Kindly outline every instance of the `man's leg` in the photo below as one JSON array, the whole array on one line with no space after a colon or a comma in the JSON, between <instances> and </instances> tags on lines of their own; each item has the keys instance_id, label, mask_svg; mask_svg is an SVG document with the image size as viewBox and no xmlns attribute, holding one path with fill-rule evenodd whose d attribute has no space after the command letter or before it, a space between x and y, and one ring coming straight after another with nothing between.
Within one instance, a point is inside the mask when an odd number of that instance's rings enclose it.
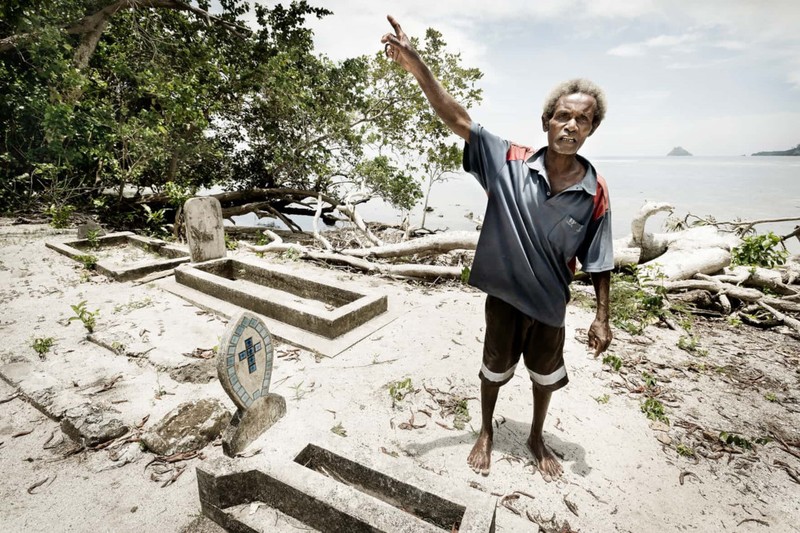
<instances>
[{"instance_id":1,"label":"man's leg","mask_svg":"<svg viewBox=\"0 0 800 533\"><path fill-rule=\"evenodd\" d=\"M493 438L493 416L500 387L512 379L521 352L522 326L521 313L509 304L495 297L487 296L485 309L486 331L484 342L483 361L479 375L481 383L481 431L467 459L468 465L477 473L488 475L490 469Z\"/></svg>"},{"instance_id":2,"label":"man's leg","mask_svg":"<svg viewBox=\"0 0 800 533\"><path fill-rule=\"evenodd\" d=\"M468 457L467 461L470 467L477 473L488 475L490 469L493 438L493 415L500 387L489 383L485 380L481 380L481 419L482 423L480 433Z\"/></svg>"},{"instance_id":3,"label":"man's leg","mask_svg":"<svg viewBox=\"0 0 800 533\"><path fill-rule=\"evenodd\" d=\"M538 462L539 469L544 480L548 482L560 478L563 469L554 455L545 445L543 439L543 429L548 410L552 392L566 385L568 380L563 358L564 328L548 326L535 321L529 332L524 353L525 363L532 381L533 399L533 413L531 429L527 442L528 447Z\"/></svg>"},{"instance_id":4,"label":"man's leg","mask_svg":"<svg viewBox=\"0 0 800 533\"><path fill-rule=\"evenodd\" d=\"M529 448L538 461L538 466L544 480L547 482L557 479L561 476L563 470L556 458L552 453L545 445L543 439L543 428L552 393L541 388L533 382L533 417L531 431L527 443Z\"/></svg>"}]
</instances>

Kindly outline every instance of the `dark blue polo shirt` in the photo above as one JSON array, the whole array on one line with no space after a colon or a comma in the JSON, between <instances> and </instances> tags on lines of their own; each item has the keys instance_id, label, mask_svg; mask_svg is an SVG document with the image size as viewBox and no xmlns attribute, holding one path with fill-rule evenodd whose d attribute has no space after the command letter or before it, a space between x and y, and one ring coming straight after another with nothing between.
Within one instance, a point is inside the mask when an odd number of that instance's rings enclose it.
<instances>
[{"instance_id":1,"label":"dark blue polo shirt","mask_svg":"<svg viewBox=\"0 0 800 533\"><path fill-rule=\"evenodd\" d=\"M610 213L606 183L585 158L577 157L587 171L581 182L555 195L551 194L544 163L546 148L535 151L499 138L475 122L471 125L469 142L464 145L463 168L476 177L487 193L488 203L468 283L507 302L535 320L554 327L563 327L569 294L569 284L573 278L576 258L581 263L583 272L602 272L614 268Z\"/></svg>"}]
</instances>

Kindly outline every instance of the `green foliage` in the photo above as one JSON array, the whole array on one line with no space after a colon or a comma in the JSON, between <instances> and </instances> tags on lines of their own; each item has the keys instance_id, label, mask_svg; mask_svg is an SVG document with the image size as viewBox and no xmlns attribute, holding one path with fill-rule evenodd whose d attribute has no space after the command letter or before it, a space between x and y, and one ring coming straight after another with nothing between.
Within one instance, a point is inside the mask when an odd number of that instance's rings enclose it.
<instances>
[{"instance_id":1,"label":"green foliage","mask_svg":"<svg viewBox=\"0 0 800 533\"><path fill-rule=\"evenodd\" d=\"M68 227L70 218L75 209L75 207L69 204L61 205L52 204L47 210L47 214L52 218L50 223L53 228L60 229Z\"/></svg>"},{"instance_id":2,"label":"green foliage","mask_svg":"<svg viewBox=\"0 0 800 533\"><path fill-rule=\"evenodd\" d=\"M687 446L680 442L676 447L676 451L680 456L685 457L694 457L695 453L693 449Z\"/></svg>"},{"instance_id":3,"label":"green foliage","mask_svg":"<svg viewBox=\"0 0 800 533\"><path fill-rule=\"evenodd\" d=\"M467 284L469 280L471 270L469 266L464 266L462 269L460 279L463 284Z\"/></svg>"},{"instance_id":4,"label":"green foliage","mask_svg":"<svg viewBox=\"0 0 800 533\"><path fill-rule=\"evenodd\" d=\"M227 235L229 234L224 234L224 238L225 246L227 250L234 250L238 249L238 241L232 239Z\"/></svg>"},{"instance_id":5,"label":"green foliage","mask_svg":"<svg viewBox=\"0 0 800 533\"><path fill-rule=\"evenodd\" d=\"M164 187L164 192L167 196L169 200L169 204L175 207L182 207L188 199L194 196L195 191L187 187L182 186L172 181L168 181Z\"/></svg>"},{"instance_id":6,"label":"green foliage","mask_svg":"<svg viewBox=\"0 0 800 533\"><path fill-rule=\"evenodd\" d=\"M602 363L607 365L615 371L619 371L623 364L623 360L619 357L611 353L607 353L607 354L603 356Z\"/></svg>"},{"instance_id":7,"label":"green foliage","mask_svg":"<svg viewBox=\"0 0 800 533\"><path fill-rule=\"evenodd\" d=\"M86 235L86 240L88 244L90 249L97 249L99 246L99 238L101 231L97 229L88 229Z\"/></svg>"},{"instance_id":8,"label":"green foliage","mask_svg":"<svg viewBox=\"0 0 800 533\"><path fill-rule=\"evenodd\" d=\"M82 263L84 269L89 270L94 269L97 264L97 259L94 255L88 254L82 254L75 257L76 260Z\"/></svg>"},{"instance_id":9,"label":"green foliage","mask_svg":"<svg viewBox=\"0 0 800 533\"><path fill-rule=\"evenodd\" d=\"M32 340L32 347L42 360L49 351L54 344L54 339L51 337L38 337Z\"/></svg>"},{"instance_id":10,"label":"green foliage","mask_svg":"<svg viewBox=\"0 0 800 533\"><path fill-rule=\"evenodd\" d=\"M602 395L594 398L595 401L600 404L607 404L610 400L610 395L608 394L604 394Z\"/></svg>"},{"instance_id":11,"label":"green foliage","mask_svg":"<svg viewBox=\"0 0 800 533\"><path fill-rule=\"evenodd\" d=\"M75 305L71 305L71 307L76 316L70 317L68 321L80 320L86 329L88 333L92 333L96 325L96 320L100 313L98 309L94 311L89 311L86 307L87 302L84 300Z\"/></svg>"},{"instance_id":12,"label":"green foliage","mask_svg":"<svg viewBox=\"0 0 800 533\"><path fill-rule=\"evenodd\" d=\"M669 424L669 420L665 413L663 404L657 398L647 398L641 406L641 410L646 416L649 419Z\"/></svg>"},{"instance_id":13,"label":"green foliage","mask_svg":"<svg viewBox=\"0 0 800 533\"><path fill-rule=\"evenodd\" d=\"M146 218L145 219L146 225L152 235L162 235L167 233L164 225L166 222L165 217L166 211L163 209L154 210L146 204L142 204L142 208L144 209Z\"/></svg>"},{"instance_id":14,"label":"green foliage","mask_svg":"<svg viewBox=\"0 0 800 533\"><path fill-rule=\"evenodd\" d=\"M759 266L769 268L785 264L789 254L782 241L780 236L776 235L771 231L766 234L747 236L743 237L742 244L732 249L732 264L737 265L742 265Z\"/></svg>"},{"instance_id":15,"label":"green foliage","mask_svg":"<svg viewBox=\"0 0 800 533\"><path fill-rule=\"evenodd\" d=\"M412 382L410 378L406 378L403 380L397 381L390 384L388 392L392 399L393 405L397 402L402 401L406 396L414 391Z\"/></svg>"},{"instance_id":16,"label":"green foliage","mask_svg":"<svg viewBox=\"0 0 800 533\"><path fill-rule=\"evenodd\" d=\"M678 340L677 347L687 352L695 355L704 356L708 354L707 350L701 346L699 341L696 336L690 334L686 335L681 335Z\"/></svg>"},{"instance_id":17,"label":"green foliage","mask_svg":"<svg viewBox=\"0 0 800 533\"><path fill-rule=\"evenodd\" d=\"M744 450L751 450L754 444L765 445L773 440L769 437L762 436L757 438L752 441L749 439L740 435L733 433L722 431L719 436L719 438L722 443L736 446Z\"/></svg>"},{"instance_id":18,"label":"green foliage","mask_svg":"<svg viewBox=\"0 0 800 533\"><path fill-rule=\"evenodd\" d=\"M768 401L773 403L778 401L777 397L774 392L769 392L764 394L764 398Z\"/></svg>"},{"instance_id":19,"label":"green foliage","mask_svg":"<svg viewBox=\"0 0 800 533\"><path fill-rule=\"evenodd\" d=\"M631 272L613 273L611 281L610 302L610 311L612 323L616 326L633 335L640 335L647 326L659 320L665 313L664 307L665 291L662 286L645 286L643 282L661 280L663 275L634 268Z\"/></svg>"},{"instance_id":20,"label":"green foliage","mask_svg":"<svg viewBox=\"0 0 800 533\"><path fill-rule=\"evenodd\" d=\"M463 398L457 400L453 408L454 416L453 427L459 430L463 430L465 426L471 419L468 407L467 399Z\"/></svg>"},{"instance_id":21,"label":"green foliage","mask_svg":"<svg viewBox=\"0 0 800 533\"><path fill-rule=\"evenodd\" d=\"M657 382L654 376L653 376L649 373L645 371L642 371L641 375L645 384L645 386L649 388L653 388L657 386Z\"/></svg>"},{"instance_id":22,"label":"green foliage","mask_svg":"<svg viewBox=\"0 0 800 533\"><path fill-rule=\"evenodd\" d=\"M292 262L300 260L300 252L295 248L289 248L283 252L280 257L285 261L292 261Z\"/></svg>"}]
</instances>

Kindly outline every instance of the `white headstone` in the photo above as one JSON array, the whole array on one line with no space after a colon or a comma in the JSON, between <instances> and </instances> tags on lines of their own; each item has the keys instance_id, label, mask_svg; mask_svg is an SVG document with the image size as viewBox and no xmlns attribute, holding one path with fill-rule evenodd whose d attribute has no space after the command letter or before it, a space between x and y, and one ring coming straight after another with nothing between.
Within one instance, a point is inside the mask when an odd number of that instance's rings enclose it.
<instances>
[{"instance_id":1,"label":"white headstone","mask_svg":"<svg viewBox=\"0 0 800 533\"><path fill-rule=\"evenodd\" d=\"M196 263L226 257L226 252L221 204L217 199L212 197L198 197L187 200L184 206L184 212L186 220L187 236L192 262Z\"/></svg>"}]
</instances>

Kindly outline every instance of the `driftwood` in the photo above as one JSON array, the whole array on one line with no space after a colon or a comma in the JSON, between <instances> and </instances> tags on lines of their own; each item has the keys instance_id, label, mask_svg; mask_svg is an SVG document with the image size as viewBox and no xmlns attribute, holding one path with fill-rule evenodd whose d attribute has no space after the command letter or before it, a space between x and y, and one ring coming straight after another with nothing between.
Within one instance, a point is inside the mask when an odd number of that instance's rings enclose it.
<instances>
[{"instance_id":1,"label":"driftwood","mask_svg":"<svg viewBox=\"0 0 800 533\"><path fill-rule=\"evenodd\" d=\"M730 264L730 250L740 241L736 236L722 233L712 226L695 227L680 231L652 234L645 231L646 222L653 215L663 212L671 213L674 209L670 204L647 202L631 223L631 234L623 238L614 240L614 259L617 267L629 264L641 264L646 267L652 267L667 279L673 280L690 278L696 273L715 273Z\"/></svg>"},{"instance_id":2,"label":"driftwood","mask_svg":"<svg viewBox=\"0 0 800 533\"><path fill-rule=\"evenodd\" d=\"M273 240L269 244L260 246L243 243L250 251L261 253L270 252L282 253L291 250L299 254L301 258L305 258L331 264L346 265L365 272L389 276L415 278L427 280L446 279L458 279L462 274L463 267L408 264L387 264L372 262L362 258L331 252L323 252L314 250L302 245L291 243L284 243L278 235L266 229L263 234Z\"/></svg>"}]
</instances>

